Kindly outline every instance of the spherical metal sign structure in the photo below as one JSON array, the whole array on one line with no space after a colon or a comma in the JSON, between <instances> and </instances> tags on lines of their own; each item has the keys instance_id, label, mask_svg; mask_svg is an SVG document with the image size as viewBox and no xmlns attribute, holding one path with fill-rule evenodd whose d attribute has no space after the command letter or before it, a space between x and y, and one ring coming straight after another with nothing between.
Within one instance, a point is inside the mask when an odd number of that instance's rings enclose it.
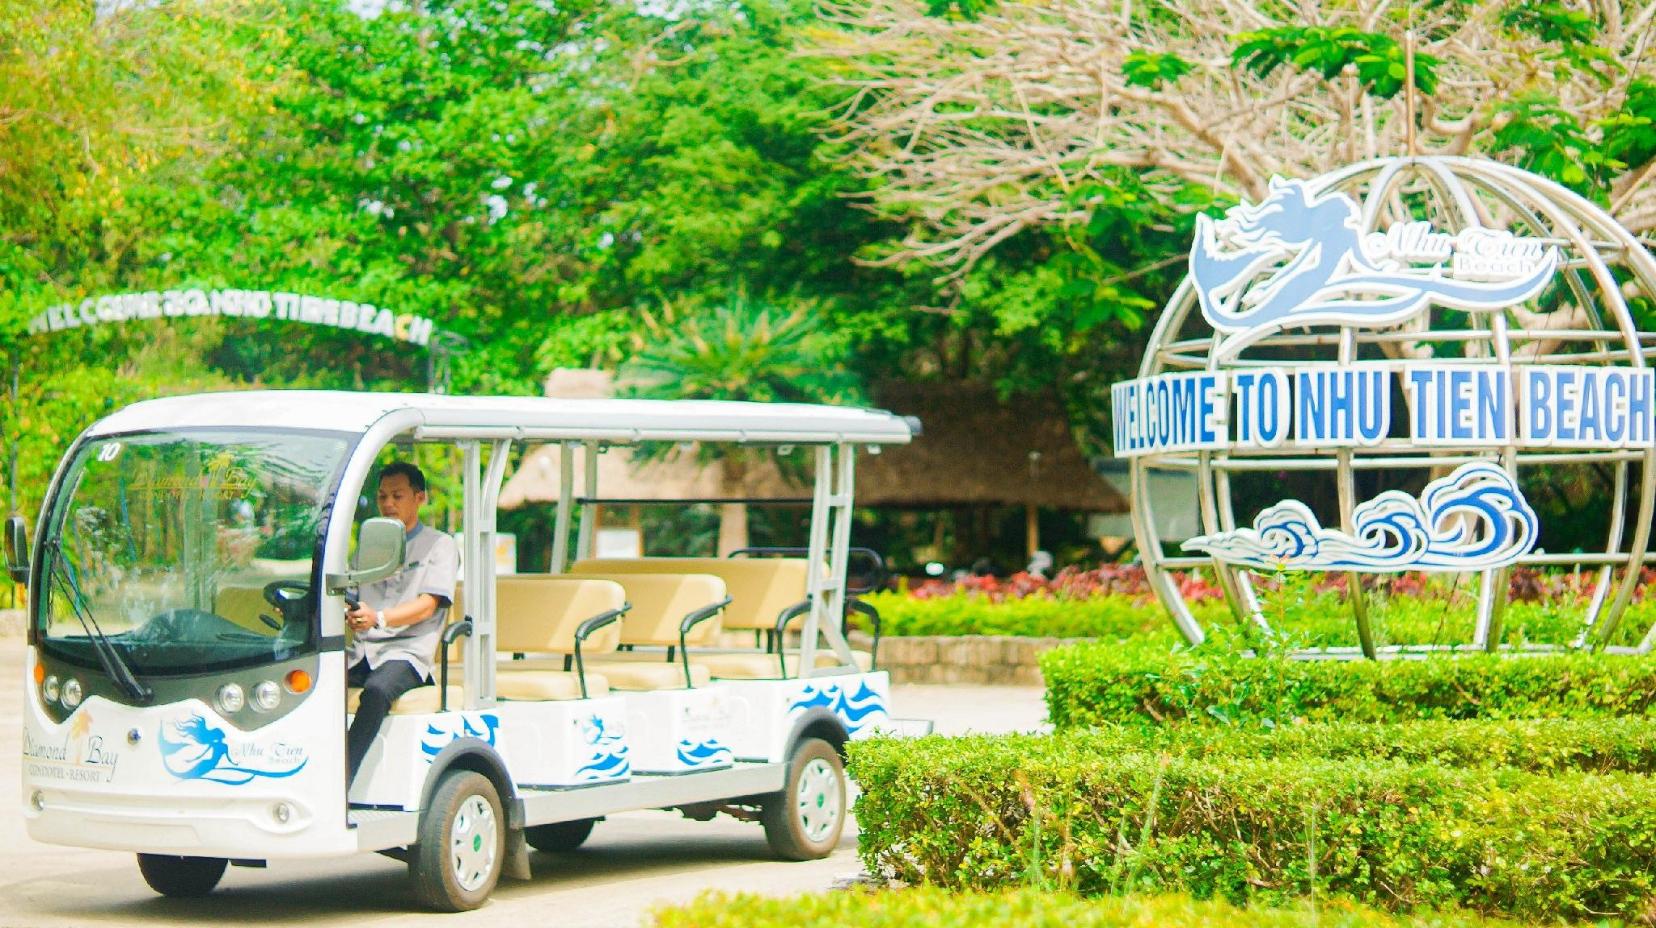
<instances>
[{"instance_id":1,"label":"spherical metal sign structure","mask_svg":"<svg viewBox=\"0 0 1656 928\"><path fill-rule=\"evenodd\" d=\"M1465 158L1403 157L1373 160L1308 181L1273 179L1266 197L1198 220L1188 275L1160 317L1137 377L1112 389L1116 455L1131 458L1135 533L1152 585L1188 641L1206 637L1169 571L1211 567L1237 617L1271 632L1255 578L1279 570L1323 570L1350 574L1440 571L1477 578L1477 614L1470 645L1495 648L1513 567L1583 565L1595 575L1574 645L1599 647L1610 641L1637 584L1649 543L1656 484L1656 402L1649 359L1656 335L1638 332L1628 302L1656 294L1656 260L1602 209L1557 184L1507 165ZM1596 550L1553 554L1544 549L1549 531L1525 497L1524 485L1570 468L1592 468L1609 476L1610 511L1576 514L1600 527ZM1204 533L1174 549L1157 535L1149 475L1159 468L1195 474ZM1364 653L1376 653L1359 583L1346 586Z\"/></svg>"}]
</instances>

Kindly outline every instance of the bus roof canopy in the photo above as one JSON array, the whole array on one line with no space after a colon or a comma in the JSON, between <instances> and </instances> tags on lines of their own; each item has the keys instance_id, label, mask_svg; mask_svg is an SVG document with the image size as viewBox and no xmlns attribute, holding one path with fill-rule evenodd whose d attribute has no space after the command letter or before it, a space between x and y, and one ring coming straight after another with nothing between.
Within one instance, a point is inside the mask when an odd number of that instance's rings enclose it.
<instances>
[{"instance_id":1,"label":"bus roof canopy","mask_svg":"<svg viewBox=\"0 0 1656 928\"><path fill-rule=\"evenodd\" d=\"M654 440L818 444L833 443L904 444L918 433L918 422L885 411L821 405L696 400L574 399L504 396L467 396L329 391L239 391L169 397L137 403L102 419L89 430L90 437L149 430L216 427L266 427L362 433L390 415L409 419L418 438L510 438L542 441L595 440L619 443Z\"/></svg>"}]
</instances>

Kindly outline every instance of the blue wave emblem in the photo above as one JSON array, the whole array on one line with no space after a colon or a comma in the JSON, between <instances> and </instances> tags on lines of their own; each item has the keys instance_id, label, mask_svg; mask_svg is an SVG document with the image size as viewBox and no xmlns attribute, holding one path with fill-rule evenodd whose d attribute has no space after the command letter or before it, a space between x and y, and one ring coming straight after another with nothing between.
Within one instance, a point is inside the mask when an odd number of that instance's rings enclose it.
<instances>
[{"instance_id":1,"label":"blue wave emblem","mask_svg":"<svg viewBox=\"0 0 1656 928\"><path fill-rule=\"evenodd\" d=\"M1201 536L1182 543L1185 550L1203 551L1226 563L1269 570L1308 569L1388 572L1408 570L1469 571L1507 566L1530 551L1538 539L1539 521L1510 474L1490 461L1465 464L1447 476L1428 484L1419 500L1399 491L1388 491L1362 504L1353 512L1353 534L1321 527L1311 511L1297 501L1285 500L1259 513L1252 528Z\"/></svg>"},{"instance_id":2,"label":"blue wave emblem","mask_svg":"<svg viewBox=\"0 0 1656 928\"><path fill-rule=\"evenodd\" d=\"M202 715L194 714L187 719L161 724L158 731L158 745L165 769L176 778L183 780L200 780L231 785L243 785L259 778L284 778L299 773L309 762L300 750L298 763L287 769L263 769L236 763L230 756L231 751L225 730L212 726Z\"/></svg>"},{"instance_id":3,"label":"blue wave emblem","mask_svg":"<svg viewBox=\"0 0 1656 928\"><path fill-rule=\"evenodd\" d=\"M845 724L848 731L853 733L862 728L869 716L887 711L880 694L873 690L864 679L856 693L848 696L839 684L828 684L819 688L813 685L804 686L800 697L790 704L787 710L789 714L818 707L828 708Z\"/></svg>"},{"instance_id":4,"label":"blue wave emblem","mask_svg":"<svg viewBox=\"0 0 1656 928\"><path fill-rule=\"evenodd\" d=\"M499 726L499 717L491 712L469 717L463 713L459 717L459 726L453 726L446 722L442 727L429 721L421 741L421 750L429 762L452 742L462 737L472 738L483 741L492 747L496 746L497 730Z\"/></svg>"},{"instance_id":5,"label":"blue wave emblem","mask_svg":"<svg viewBox=\"0 0 1656 928\"><path fill-rule=\"evenodd\" d=\"M699 743L693 743L687 739L681 739L677 747L677 757L680 763L687 767L703 767L727 764L733 761L733 753L731 749L719 743L716 738Z\"/></svg>"},{"instance_id":6,"label":"blue wave emblem","mask_svg":"<svg viewBox=\"0 0 1656 928\"><path fill-rule=\"evenodd\" d=\"M610 779L617 779L627 776L631 769L628 746L622 733L609 731L604 719L595 714L580 723L583 738L592 750L585 765L578 767L574 774L576 778L592 781Z\"/></svg>"}]
</instances>

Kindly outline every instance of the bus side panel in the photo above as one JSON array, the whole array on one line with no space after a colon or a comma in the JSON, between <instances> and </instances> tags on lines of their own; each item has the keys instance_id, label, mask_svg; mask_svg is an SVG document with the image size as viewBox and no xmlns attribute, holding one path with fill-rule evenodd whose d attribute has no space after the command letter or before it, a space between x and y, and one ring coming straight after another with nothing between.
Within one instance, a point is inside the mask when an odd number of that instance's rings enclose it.
<instances>
[{"instance_id":1,"label":"bus side panel","mask_svg":"<svg viewBox=\"0 0 1656 928\"><path fill-rule=\"evenodd\" d=\"M315 857L354 852L356 846L345 821L344 772L344 667L338 654L323 654L315 684L301 705L282 718L255 731L243 732L198 698L158 706L132 707L91 696L59 725L45 715L32 676L36 653L31 647L26 664L22 777L24 815L30 837L49 843L120 850L251 859Z\"/></svg>"},{"instance_id":2,"label":"bus side panel","mask_svg":"<svg viewBox=\"0 0 1656 928\"><path fill-rule=\"evenodd\" d=\"M795 720L812 708L823 708L838 718L852 738L868 737L889 724L890 687L887 673L883 671L797 679L738 681L722 681L716 685L727 688L737 702L737 723L731 745L738 760L776 762L786 760L789 746L786 742Z\"/></svg>"},{"instance_id":3,"label":"bus side panel","mask_svg":"<svg viewBox=\"0 0 1656 928\"><path fill-rule=\"evenodd\" d=\"M367 755L350 793L353 803L417 811L433 760L451 743L462 738L484 743L499 755L514 783L521 787L571 787L623 781L631 776L630 745L625 698L610 696L579 700L502 702L490 708L388 716Z\"/></svg>"}]
</instances>

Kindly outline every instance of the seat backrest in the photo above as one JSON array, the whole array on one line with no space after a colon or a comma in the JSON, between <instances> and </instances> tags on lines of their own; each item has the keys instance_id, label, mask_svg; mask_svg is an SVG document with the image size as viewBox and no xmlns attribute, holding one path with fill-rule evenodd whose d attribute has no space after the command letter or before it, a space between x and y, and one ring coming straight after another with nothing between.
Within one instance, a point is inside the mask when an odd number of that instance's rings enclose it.
<instances>
[{"instance_id":1,"label":"seat backrest","mask_svg":"<svg viewBox=\"0 0 1656 928\"><path fill-rule=\"evenodd\" d=\"M772 630L782 611L805 600L807 594L808 562L805 558L682 558L589 559L576 562L570 569L575 575L664 573L705 574L722 578L732 602L720 619L724 630Z\"/></svg>"},{"instance_id":2,"label":"seat backrest","mask_svg":"<svg viewBox=\"0 0 1656 928\"><path fill-rule=\"evenodd\" d=\"M496 652L544 652L568 654L574 651L575 635L582 623L605 612L621 608L627 600L622 585L609 580L534 574L501 575L496 581ZM598 630L582 643L583 655L614 651L621 641L622 625L616 622Z\"/></svg>"},{"instance_id":3,"label":"seat backrest","mask_svg":"<svg viewBox=\"0 0 1656 928\"><path fill-rule=\"evenodd\" d=\"M614 582L623 588L626 600L632 607L622 622L621 643L638 646L679 646L680 623L691 612L717 603L727 597L726 583L715 575L685 573L617 573L605 575L584 572L580 579L602 579ZM721 627L721 616L715 616L696 625L687 637L687 644L703 647L711 645L716 639Z\"/></svg>"}]
</instances>

